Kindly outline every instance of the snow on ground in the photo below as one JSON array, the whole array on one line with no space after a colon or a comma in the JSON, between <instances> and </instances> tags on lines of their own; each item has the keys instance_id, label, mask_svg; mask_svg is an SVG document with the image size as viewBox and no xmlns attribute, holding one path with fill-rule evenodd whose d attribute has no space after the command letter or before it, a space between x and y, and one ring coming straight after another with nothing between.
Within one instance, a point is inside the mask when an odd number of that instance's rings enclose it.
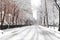
<instances>
[{"instance_id":1,"label":"snow on ground","mask_svg":"<svg viewBox=\"0 0 60 40\"><path fill-rule=\"evenodd\" d=\"M0 37L3 35L3 31L1 29L0 32Z\"/></svg>"},{"instance_id":2,"label":"snow on ground","mask_svg":"<svg viewBox=\"0 0 60 40\"><path fill-rule=\"evenodd\" d=\"M58 31L58 27L53 28L55 27L48 27L50 28L44 27L39 25L40 27L45 29L53 33L57 36L60 37L60 32Z\"/></svg>"},{"instance_id":3,"label":"snow on ground","mask_svg":"<svg viewBox=\"0 0 60 40\"><path fill-rule=\"evenodd\" d=\"M52 30L51 30L48 28L38 25L34 25L30 26L27 26L23 27L19 28L21 27L9 29L3 30L3 33L1 37L0 35L0 40L60 40L60 36L56 36L59 35L60 35L60 34L59 34L56 32Z\"/></svg>"}]
</instances>

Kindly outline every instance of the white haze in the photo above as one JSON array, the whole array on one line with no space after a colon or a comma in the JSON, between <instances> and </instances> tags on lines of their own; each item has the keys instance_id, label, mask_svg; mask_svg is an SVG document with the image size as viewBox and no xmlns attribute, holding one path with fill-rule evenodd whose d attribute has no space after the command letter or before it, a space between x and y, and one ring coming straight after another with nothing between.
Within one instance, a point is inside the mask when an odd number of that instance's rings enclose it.
<instances>
[{"instance_id":1,"label":"white haze","mask_svg":"<svg viewBox=\"0 0 60 40\"><path fill-rule=\"evenodd\" d=\"M37 9L41 4L41 0L31 0L31 4L32 8L33 16L35 19L36 21L37 19Z\"/></svg>"}]
</instances>

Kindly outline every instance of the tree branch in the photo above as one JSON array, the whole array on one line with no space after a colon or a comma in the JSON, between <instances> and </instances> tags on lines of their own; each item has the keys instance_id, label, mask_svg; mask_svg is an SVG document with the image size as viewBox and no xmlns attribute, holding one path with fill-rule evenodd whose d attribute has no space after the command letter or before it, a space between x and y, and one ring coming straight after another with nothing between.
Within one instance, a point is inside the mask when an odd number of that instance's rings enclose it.
<instances>
[{"instance_id":1,"label":"tree branch","mask_svg":"<svg viewBox=\"0 0 60 40\"><path fill-rule=\"evenodd\" d=\"M59 5L57 4L57 0L54 0L56 5L56 7L59 11Z\"/></svg>"}]
</instances>

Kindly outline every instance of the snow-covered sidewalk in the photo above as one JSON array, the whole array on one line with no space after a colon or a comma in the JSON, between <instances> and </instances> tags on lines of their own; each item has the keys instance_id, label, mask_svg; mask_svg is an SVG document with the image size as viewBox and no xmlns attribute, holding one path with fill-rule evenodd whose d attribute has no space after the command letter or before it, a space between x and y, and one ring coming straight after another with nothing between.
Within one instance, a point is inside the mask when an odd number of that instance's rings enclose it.
<instances>
[{"instance_id":1,"label":"snow-covered sidewalk","mask_svg":"<svg viewBox=\"0 0 60 40\"><path fill-rule=\"evenodd\" d=\"M51 32L52 34L53 32L56 36L60 37L60 31L59 33L58 28L54 29L55 28L50 28L44 27L39 25L39 27L43 28Z\"/></svg>"}]
</instances>

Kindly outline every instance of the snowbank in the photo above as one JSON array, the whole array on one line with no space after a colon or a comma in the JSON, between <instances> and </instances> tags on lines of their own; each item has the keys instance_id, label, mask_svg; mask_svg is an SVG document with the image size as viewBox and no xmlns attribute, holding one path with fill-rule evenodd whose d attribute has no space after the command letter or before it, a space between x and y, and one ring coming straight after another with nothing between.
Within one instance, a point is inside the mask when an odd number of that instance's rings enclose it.
<instances>
[{"instance_id":1,"label":"snowbank","mask_svg":"<svg viewBox=\"0 0 60 40\"><path fill-rule=\"evenodd\" d=\"M53 33L58 37L60 37L60 32L50 28L44 27L40 25L38 26L42 28L43 28L52 33Z\"/></svg>"},{"instance_id":2,"label":"snowbank","mask_svg":"<svg viewBox=\"0 0 60 40\"><path fill-rule=\"evenodd\" d=\"M3 31L1 29L0 32L0 37L3 35Z\"/></svg>"}]
</instances>

